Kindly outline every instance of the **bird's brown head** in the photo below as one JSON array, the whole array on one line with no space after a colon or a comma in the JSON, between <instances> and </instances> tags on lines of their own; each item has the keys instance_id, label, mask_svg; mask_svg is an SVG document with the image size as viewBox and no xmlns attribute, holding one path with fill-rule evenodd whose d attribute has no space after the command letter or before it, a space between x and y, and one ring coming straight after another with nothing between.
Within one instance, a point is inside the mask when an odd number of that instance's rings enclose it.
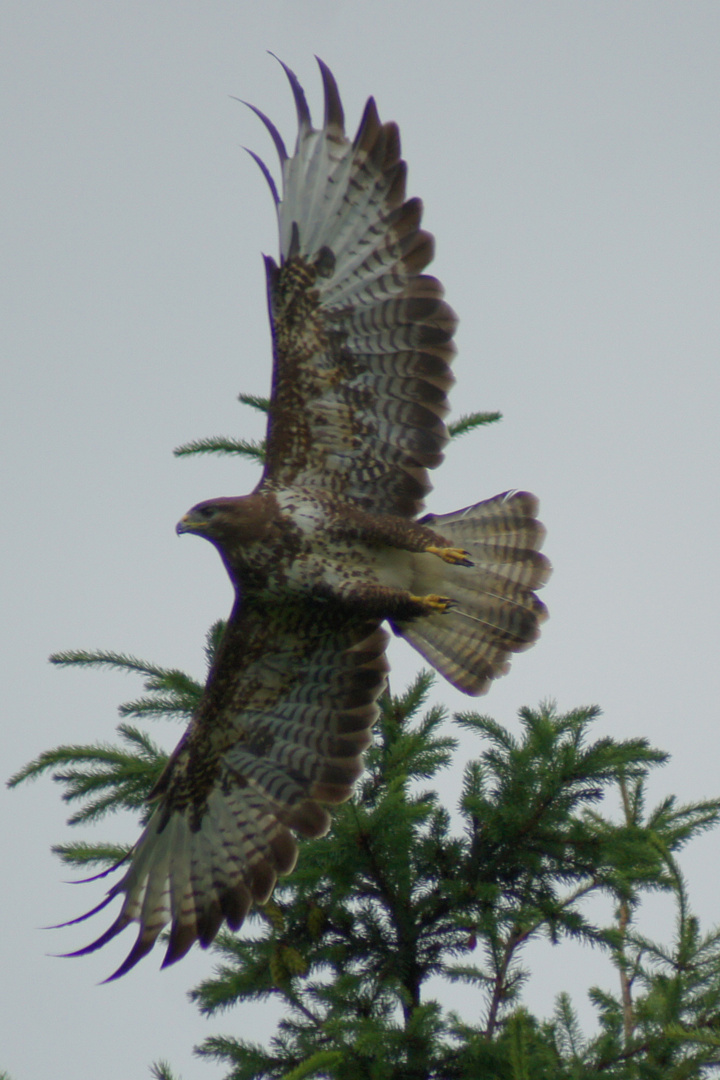
<instances>
[{"instance_id":1,"label":"bird's brown head","mask_svg":"<svg viewBox=\"0 0 720 1080\"><path fill-rule=\"evenodd\" d=\"M193 533L204 537L214 544L225 554L254 541L264 540L272 517L271 509L265 496L256 494L237 498L219 498L201 502L188 511L176 526L176 533Z\"/></svg>"}]
</instances>

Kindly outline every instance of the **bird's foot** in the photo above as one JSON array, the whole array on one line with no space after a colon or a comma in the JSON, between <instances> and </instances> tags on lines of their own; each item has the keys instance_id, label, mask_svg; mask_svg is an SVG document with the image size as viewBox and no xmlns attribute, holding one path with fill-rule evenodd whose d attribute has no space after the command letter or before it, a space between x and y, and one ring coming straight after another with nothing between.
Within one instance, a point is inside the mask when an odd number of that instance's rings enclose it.
<instances>
[{"instance_id":1,"label":"bird's foot","mask_svg":"<svg viewBox=\"0 0 720 1080\"><path fill-rule=\"evenodd\" d=\"M448 547L439 547L430 545L424 551L436 555L444 561L451 564L471 567L475 564L469 559L469 553L463 549Z\"/></svg>"},{"instance_id":2,"label":"bird's foot","mask_svg":"<svg viewBox=\"0 0 720 1080\"><path fill-rule=\"evenodd\" d=\"M428 615L436 613L446 614L457 603L450 598L441 596L434 594L429 594L422 597L411 595L410 600L419 605L423 610L423 615Z\"/></svg>"}]
</instances>

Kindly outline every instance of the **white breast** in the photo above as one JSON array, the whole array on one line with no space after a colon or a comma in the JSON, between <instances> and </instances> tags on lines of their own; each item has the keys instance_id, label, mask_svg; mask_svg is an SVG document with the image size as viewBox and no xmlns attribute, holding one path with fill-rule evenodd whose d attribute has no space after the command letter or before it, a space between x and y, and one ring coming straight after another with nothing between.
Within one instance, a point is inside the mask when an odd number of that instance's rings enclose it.
<instances>
[{"instance_id":1,"label":"white breast","mask_svg":"<svg viewBox=\"0 0 720 1080\"><path fill-rule=\"evenodd\" d=\"M297 490L286 490L275 493L276 500L283 515L297 527L303 535L308 537L322 530L327 522L327 516L325 511L318 501L308 493Z\"/></svg>"}]
</instances>

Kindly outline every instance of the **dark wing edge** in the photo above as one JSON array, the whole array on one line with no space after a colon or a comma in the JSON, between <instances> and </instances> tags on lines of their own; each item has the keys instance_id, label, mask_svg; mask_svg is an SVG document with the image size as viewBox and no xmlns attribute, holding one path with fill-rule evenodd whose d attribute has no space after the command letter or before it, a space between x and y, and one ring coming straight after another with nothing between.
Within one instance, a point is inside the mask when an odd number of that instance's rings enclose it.
<instances>
[{"instance_id":1,"label":"dark wing edge","mask_svg":"<svg viewBox=\"0 0 720 1080\"><path fill-rule=\"evenodd\" d=\"M220 712L203 727L203 702L198 709L193 743L193 724L175 752L160 786L166 790L131 855L130 867L98 906L72 923L83 921L106 907L117 896L125 897L114 923L96 941L66 956L82 956L104 946L132 922L139 923L138 938L124 961L106 981L121 977L152 949L163 928L171 924L163 968L182 958L196 940L206 949L225 921L231 930L238 930L253 904L268 901L278 876L291 873L299 853L294 833L309 837L324 835L332 821L323 803L338 804L351 796L378 711L377 699L385 686L388 666L385 656L388 635L374 622L362 622L309 604L277 624L270 615L247 609L234 613L203 701L210 699ZM194 774L199 787L210 768L213 777L201 805L193 801ZM202 745L212 744L216 731L224 746L214 759L202 760ZM222 703L217 700L216 687L222 687Z\"/></svg>"},{"instance_id":2,"label":"dark wing edge","mask_svg":"<svg viewBox=\"0 0 720 1080\"><path fill-rule=\"evenodd\" d=\"M296 101L299 128L294 153L289 157L274 125L257 109L278 150L282 175L282 197L277 203L280 238L280 267L267 258L268 288L275 357L264 485L303 485L326 489L374 511L416 516L431 486L427 472L440 464L448 437L445 421L457 318L445 300L439 280L421 273L433 258L433 237L421 228L422 203L405 197L406 172L396 123L381 123L373 98L368 99L355 140L347 139L338 87L328 67L318 60L324 85L325 121L322 130L313 129L306 99L296 77L284 64Z\"/></svg>"}]
</instances>

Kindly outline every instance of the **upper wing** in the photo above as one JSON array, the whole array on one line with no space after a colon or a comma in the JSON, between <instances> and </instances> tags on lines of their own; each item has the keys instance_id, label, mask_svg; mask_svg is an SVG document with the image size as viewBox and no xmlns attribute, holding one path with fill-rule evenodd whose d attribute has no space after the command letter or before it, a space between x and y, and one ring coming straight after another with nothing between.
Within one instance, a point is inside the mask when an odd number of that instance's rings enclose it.
<instances>
[{"instance_id":1,"label":"upper wing","mask_svg":"<svg viewBox=\"0 0 720 1080\"><path fill-rule=\"evenodd\" d=\"M282 171L282 200L266 166L256 157L269 183L278 208L281 266L266 258L274 360L264 485L307 485L332 491L368 509L414 517L431 487L426 470L438 466L448 434L442 419L448 410L446 393L453 381L450 369L456 320L437 279L420 274L433 257L433 237L420 229L422 207L419 199L405 200L406 163L401 159L397 125L380 123L373 98L368 101L357 134L352 142L345 136L343 112L335 80L326 66L319 60L325 92L325 122L322 130L313 129L305 96L294 74L284 64L295 98L300 129L292 158L273 124L255 108L271 133L279 154Z\"/></svg>"},{"instance_id":2,"label":"upper wing","mask_svg":"<svg viewBox=\"0 0 720 1080\"><path fill-rule=\"evenodd\" d=\"M105 907L115 896L124 895L123 905L113 925L92 944L70 955L81 955L104 945L134 920L141 926L130 955L110 978L124 974L151 949L164 926L172 924L163 966L180 959L196 939L207 948L225 919L232 929L238 929L253 902L264 903L270 895L278 875L292 871L298 851L291 829L307 836L323 835L331 821L321 802L337 803L347 799L362 768L362 751L368 746L377 712L376 700L385 685L387 635L373 622L363 622L320 605L289 606L264 613L247 606L233 612L199 708L152 795L159 802L131 855L130 866L101 904L75 923Z\"/></svg>"}]
</instances>

